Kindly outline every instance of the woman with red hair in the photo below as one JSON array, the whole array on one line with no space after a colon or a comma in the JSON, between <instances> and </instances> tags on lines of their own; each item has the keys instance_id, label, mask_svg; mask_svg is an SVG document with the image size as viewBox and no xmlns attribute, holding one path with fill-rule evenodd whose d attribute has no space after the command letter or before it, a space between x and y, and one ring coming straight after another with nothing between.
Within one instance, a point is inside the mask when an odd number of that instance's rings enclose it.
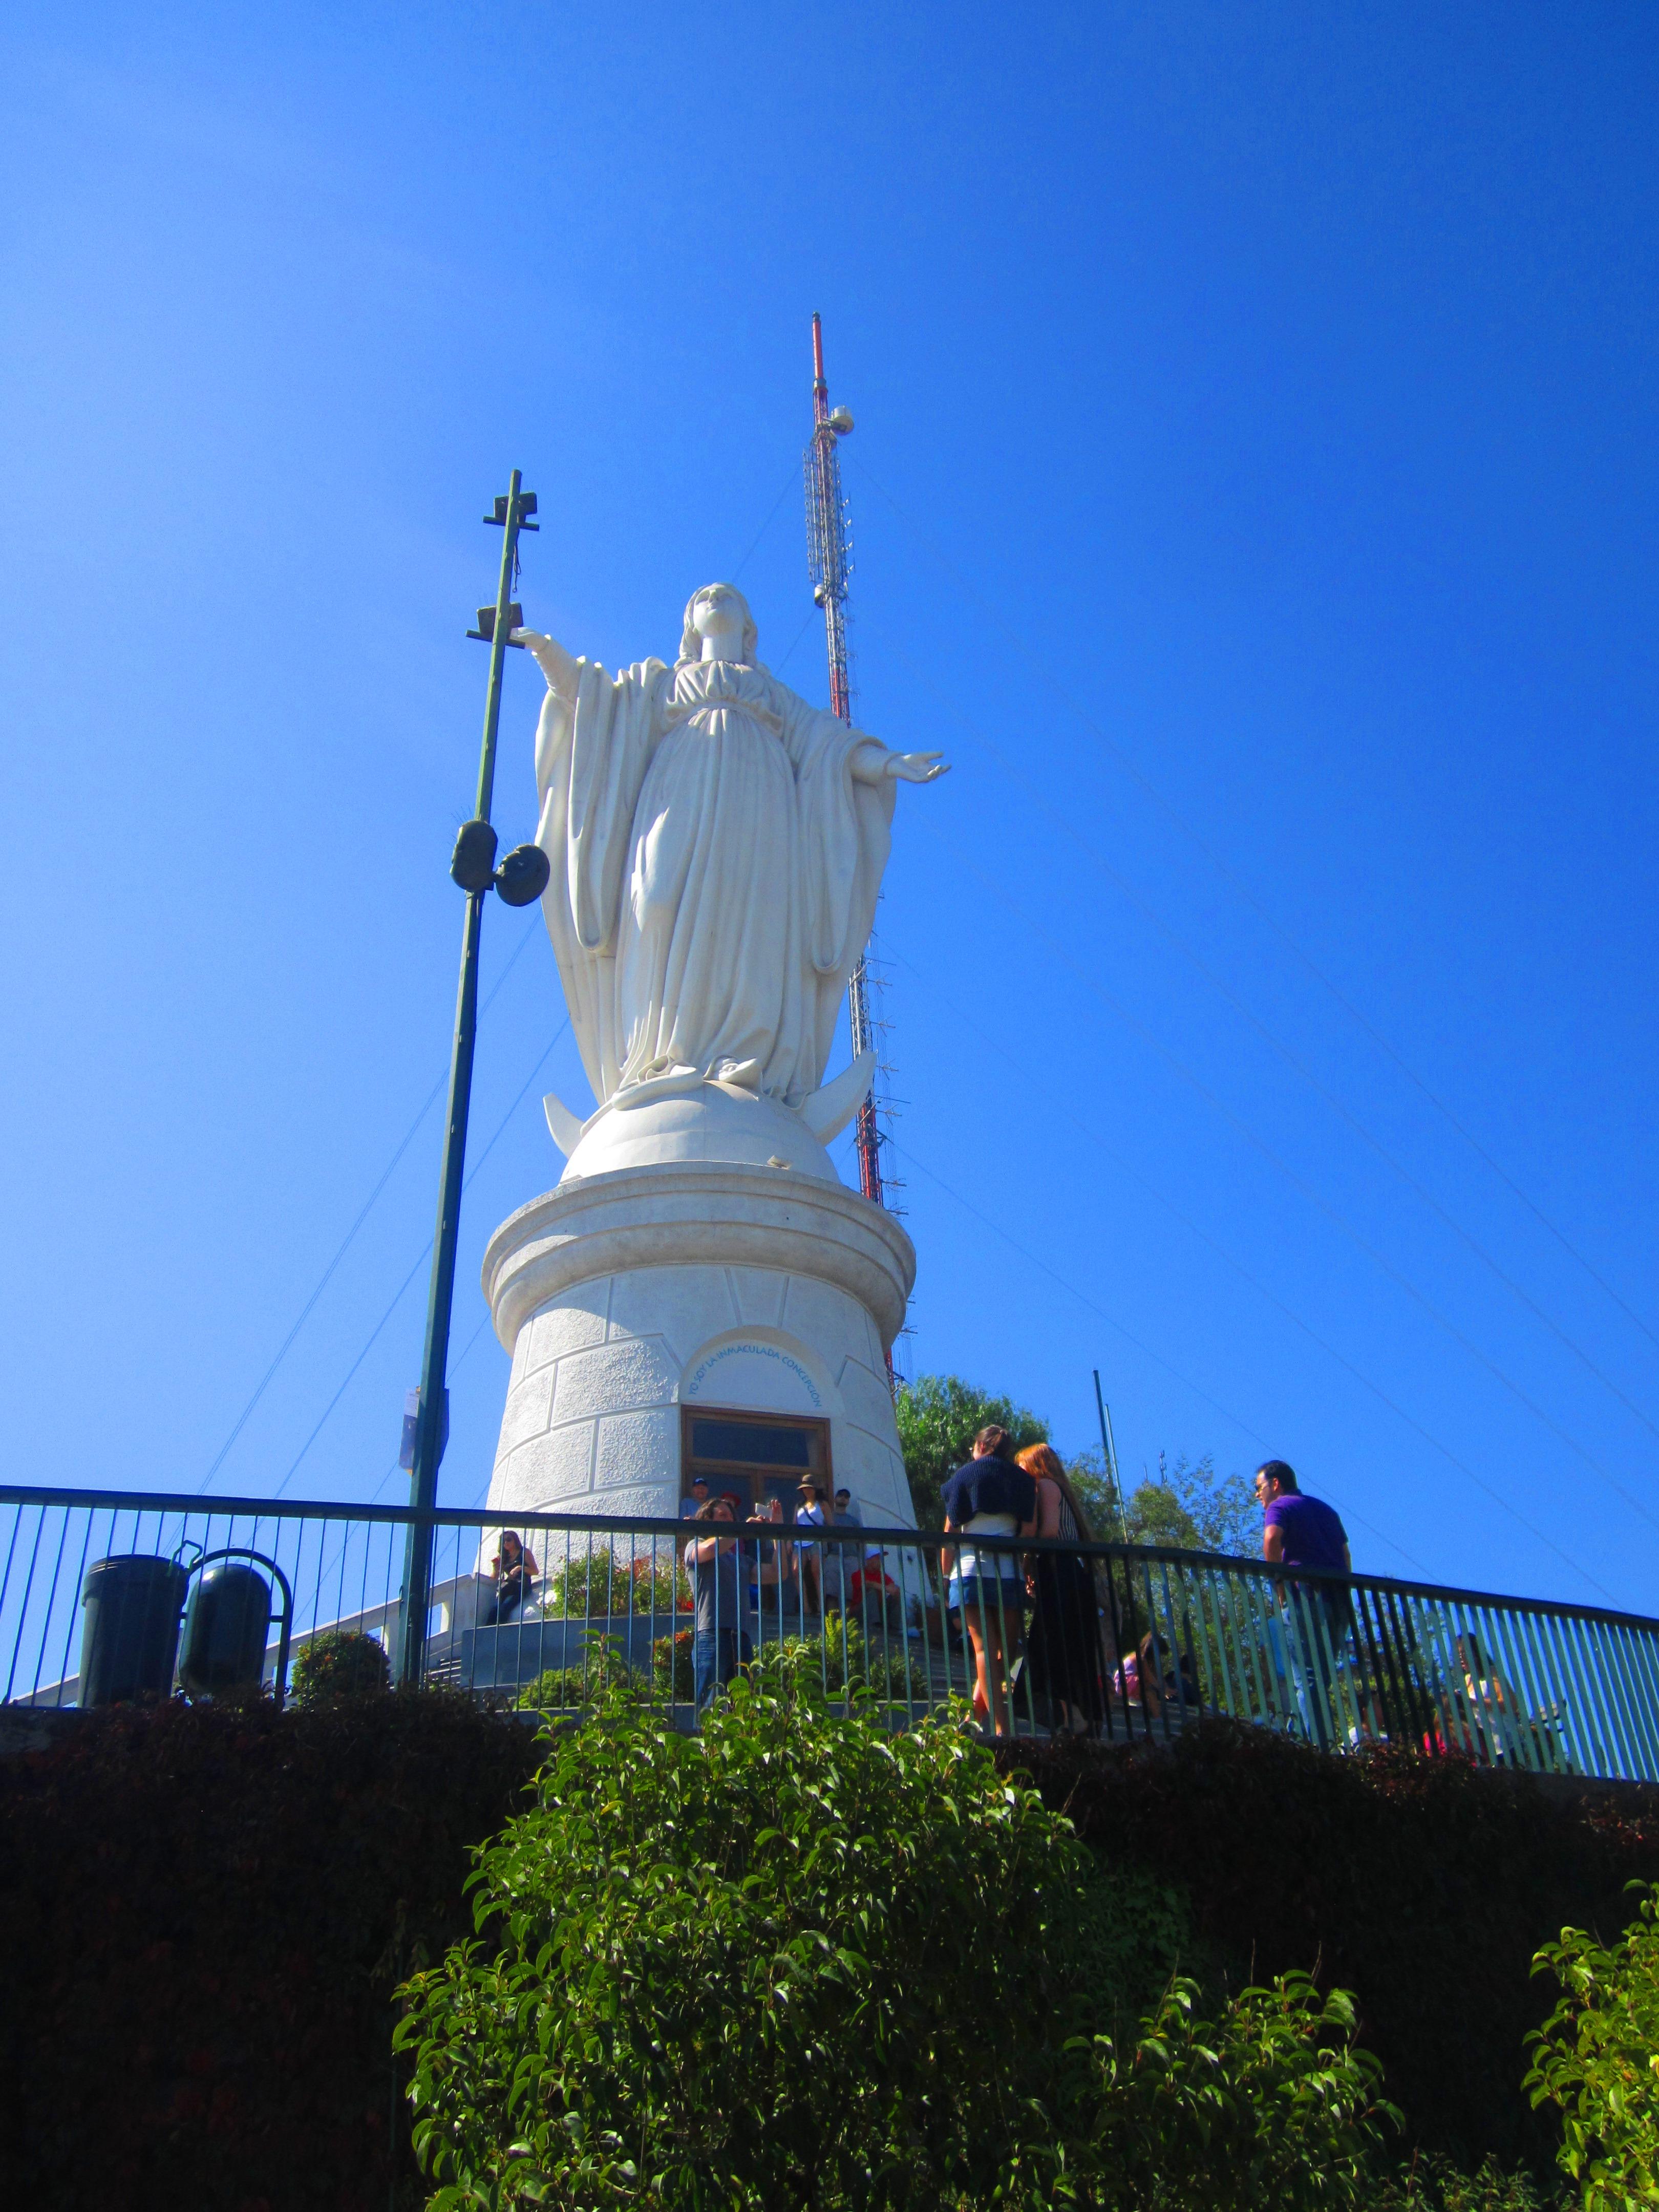
<instances>
[{"instance_id":1,"label":"woman with red hair","mask_svg":"<svg viewBox=\"0 0 1659 2212\"><path fill-rule=\"evenodd\" d=\"M1103 1710L1099 1608L1090 1564L1073 1554L1046 1552L1032 1555L1028 1589L1036 1604L1027 1642L1027 1667L1035 1695L1048 1699L1053 1725L1078 1733L1098 1733ZM1085 1512L1056 1452L1044 1442L1020 1452L1017 1464L1036 1482L1038 1500L1036 1536L1073 1544L1092 1540Z\"/></svg>"}]
</instances>

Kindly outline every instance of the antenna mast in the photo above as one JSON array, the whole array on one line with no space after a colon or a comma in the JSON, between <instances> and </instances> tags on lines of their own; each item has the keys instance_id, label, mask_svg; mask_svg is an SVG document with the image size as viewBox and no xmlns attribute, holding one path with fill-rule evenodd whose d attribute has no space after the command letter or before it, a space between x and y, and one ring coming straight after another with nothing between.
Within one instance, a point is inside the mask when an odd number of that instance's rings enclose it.
<instances>
[{"instance_id":1,"label":"antenna mast","mask_svg":"<svg viewBox=\"0 0 1659 2212\"><path fill-rule=\"evenodd\" d=\"M850 522L841 484L837 442L853 429L852 416L844 407L830 410L824 373L820 315L812 314L813 381L813 434L805 458L809 568L815 601L824 613L832 713L849 725L853 720L846 617L848 581L853 566ZM857 1113L854 1131L860 1188L866 1198L880 1206L889 1204L882 1170L877 1094L873 1085ZM867 953L861 952L848 981L851 1047L855 1056L875 1043L878 1024L872 1018Z\"/></svg>"}]
</instances>

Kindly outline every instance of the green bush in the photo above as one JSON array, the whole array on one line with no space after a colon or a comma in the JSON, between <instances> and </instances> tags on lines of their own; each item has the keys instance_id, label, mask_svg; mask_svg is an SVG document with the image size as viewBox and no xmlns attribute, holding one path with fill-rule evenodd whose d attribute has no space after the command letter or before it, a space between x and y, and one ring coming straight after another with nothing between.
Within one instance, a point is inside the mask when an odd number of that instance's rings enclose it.
<instances>
[{"instance_id":1,"label":"green bush","mask_svg":"<svg viewBox=\"0 0 1659 2212\"><path fill-rule=\"evenodd\" d=\"M521 1711L569 1711L598 1704L606 1688L627 1683L631 1678L617 1644L594 1640L588 1643L586 1663L545 1670L521 1689L515 1702Z\"/></svg>"},{"instance_id":2,"label":"green bush","mask_svg":"<svg viewBox=\"0 0 1659 2212\"><path fill-rule=\"evenodd\" d=\"M1097 2037L1091 2054L1094 2075L1090 2130L1070 2154L1073 2174L1087 2202L1102 2206L1206 2212L1214 2207L1272 2207L1274 2212L1321 2212L1321 2208L1364 2205L1371 2191L1369 2158L1380 2142L1382 2124L1400 2118L1381 2099L1379 2063L1352 2045L1356 2015L1346 1991L1320 1992L1308 1976L1296 1973L1267 1988L1247 1987L1212 2021L1200 2017L1195 1984L1177 1978L1133 2043Z\"/></svg>"},{"instance_id":3,"label":"green bush","mask_svg":"<svg viewBox=\"0 0 1659 2212\"><path fill-rule=\"evenodd\" d=\"M1555 1995L1529 1974L1534 1954L1566 1923L1605 1930L1625 1925L1630 1881L1659 1879L1659 1790L1586 1788L1577 1802L1544 1790L1523 1776L1479 1771L1465 1761L1394 1748L1333 1759L1267 1731L1216 1722L1186 1729L1167 1752L1060 1741L1006 1742L995 1750L1000 1766L1036 1787L1109 1865L1148 1864L1180 1888L1206 1955L1240 1984L1303 1969L1358 1993L1367 2045L1384 2061L1391 2097L1407 2114L1407 2144L1473 2172L1489 2156L1553 2178L1559 2125L1553 2107L1534 2112L1521 2087L1526 2033L1542 2023Z\"/></svg>"},{"instance_id":4,"label":"green bush","mask_svg":"<svg viewBox=\"0 0 1659 2212\"><path fill-rule=\"evenodd\" d=\"M292 1664L292 1689L295 1700L304 1707L386 1692L391 1686L390 1656L382 1644L368 1633L331 1628L313 1638L301 1647Z\"/></svg>"},{"instance_id":5,"label":"green bush","mask_svg":"<svg viewBox=\"0 0 1659 2212\"><path fill-rule=\"evenodd\" d=\"M879 1629L869 1638L857 1616L831 1614L826 1622L823 1638L786 1638L781 1649L806 1669L808 1678L830 1695L839 1697L848 1692L869 1692L883 1702L926 1701L928 1679L920 1646L911 1654L907 1676L907 1641L901 1633L887 1638Z\"/></svg>"},{"instance_id":6,"label":"green bush","mask_svg":"<svg viewBox=\"0 0 1659 2212\"><path fill-rule=\"evenodd\" d=\"M693 1595L683 1567L663 1543L635 1557L596 1543L591 1550L550 1569L549 1589L542 1609L548 1619L657 1615L665 1618L690 1610Z\"/></svg>"},{"instance_id":7,"label":"green bush","mask_svg":"<svg viewBox=\"0 0 1659 2212\"><path fill-rule=\"evenodd\" d=\"M659 1638L652 1646L653 1686L657 1695L678 1703L690 1703L695 1697L695 1665L694 1632L682 1629L671 1637Z\"/></svg>"},{"instance_id":8,"label":"green bush","mask_svg":"<svg viewBox=\"0 0 1659 2212\"><path fill-rule=\"evenodd\" d=\"M1659 1883L1641 1899L1638 1917L1611 1952L1601 1948L1590 1935L1570 1927L1536 1955L1534 1972L1553 1972L1565 1993L1544 2027L1528 2038L1534 2058L1525 2081L1534 2106L1548 2102L1561 2110L1564 2138L1559 2154L1561 2166L1577 2185L1585 2212L1632 2212L1659 2205Z\"/></svg>"},{"instance_id":9,"label":"green bush","mask_svg":"<svg viewBox=\"0 0 1659 2212\"><path fill-rule=\"evenodd\" d=\"M822 1701L810 1657L771 1650L691 1738L620 1693L594 1723L554 1741L531 1809L478 1854L475 1910L480 1937L405 1984L398 2045L413 2054L416 2145L441 2208L530 2204L875 2212L1067 2202L1176 2212L1203 2205L1356 2206L1363 2152L1379 2129L1375 2063L1352 2051L1350 2002L1297 1979L1244 1993L1212 2027L1199 2019L1194 1984L1169 1978L1187 1934L1179 1903L1152 1878L1106 1870L1029 1788L1000 1777L988 1752L955 1721L893 1734L867 1698L838 1716ZM1166 1994L1137 2034L1132 2022L1161 1988Z\"/></svg>"},{"instance_id":10,"label":"green bush","mask_svg":"<svg viewBox=\"0 0 1659 2212\"><path fill-rule=\"evenodd\" d=\"M1380 2182L1373 2195L1364 2199L1364 2212L1567 2212L1567 2199L1556 2191L1545 2192L1525 2170L1509 2172L1490 2159L1473 2176L1462 2172L1442 2158L1413 2160L1397 2174Z\"/></svg>"},{"instance_id":11,"label":"green bush","mask_svg":"<svg viewBox=\"0 0 1659 2212\"><path fill-rule=\"evenodd\" d=\"M908 1647L902 1634L885 1641L879 1632L867 1642L862 1625L855 1617L830 1615L823 1639L787 1638L780 1644L769 1641L760 1648L764 1655L781 1650L825 1691L833 1696L868 1690L884 1701L899 1704L926 1702L928 1692L926 1666L919 1647ZM687 1704L695 1698L695 1632L687 1629L654 1641L652 1654L652 1683L655 1695Z\"/></svg>"},{"instance_id":12,"label":"green bush","mask_svg":"<svg viewBox=\"0 0 1659 2212\"><path fill-rule=\"evenodd\" d=\"M143 2212L269 2203L274 2212L342 2212L426 2202L392 2090L392 1987L472 1929L467 1846L499 1833L545 1753L529 1728L456 1696L370 1697L277 1714L269 1698L242 1711L208 1704L67 1715L54 1747L0 1760L0 1945L12 2002L0 2030L8 2125L0 2128L0 2206L94 2205ZM1561 1994L1550 1975L1529 1981L1532 1954L1565 1925L1616 1931L1632 1917L1627 1883L1659 1878L1659 1790L1591 1789L1577 1802L1442 1758L1322 1759L1274 1737L1204 1725L1164 1754L1061 1743L1002 1745L996 1755L1071 1819L1115 1883L1133 1867L1153 1869L1123 1905L1126 1923L1144 1933L1166 1883L1180 1891L1182 1917L1146 1977L1159 1985L1176 1948L1200 1947L1206 1979L1262 1982L1303 1966L1358 1991L1365 2031L1421 2153L1412 2169L1379 2178L1365 2212L1553 2212L1579 2196L1555 2167L1559 2116L1522 2093L1522 2040ZM1526 2160L1550 2181L1536 2192L1515 2169ZM87 2084L96 2084L97 2126L85 2125ZM1504 2164L1470 2174L1491 2149Z\"/></svg>"},{"instance_id":13,"label":"green bush","mask_svg":"<svg viewBox=\"0 0 1659 2212\"><path fill-rule=\"evenodd\" d=\"M515 1703L521 1711L556 1711L578 1709L589 1702L586 1680L581 1668L548 1668L520 1689Z\"/></svg>"}]
</instances>

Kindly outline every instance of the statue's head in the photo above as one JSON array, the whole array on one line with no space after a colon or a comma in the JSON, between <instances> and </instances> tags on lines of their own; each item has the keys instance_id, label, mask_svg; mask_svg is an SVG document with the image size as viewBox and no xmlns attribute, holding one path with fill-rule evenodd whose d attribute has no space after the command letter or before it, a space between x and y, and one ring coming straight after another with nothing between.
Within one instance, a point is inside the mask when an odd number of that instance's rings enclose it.
<instances>
[{"instance_id":1,"label":"statue's head","mask_svg":"<svg viewBox=\"0 0 1659 2212\"><path fill-rule=\"evenodd\" d=\"M688 602L685 611L680 657L682 660L696 660L707 657L734 659L754 665L757 646L757 630L745 598L732 586L719 582L700 588ZM712 654L705 654L705 641L712 642L715 648Z\"/></svg>"}]
</instances>

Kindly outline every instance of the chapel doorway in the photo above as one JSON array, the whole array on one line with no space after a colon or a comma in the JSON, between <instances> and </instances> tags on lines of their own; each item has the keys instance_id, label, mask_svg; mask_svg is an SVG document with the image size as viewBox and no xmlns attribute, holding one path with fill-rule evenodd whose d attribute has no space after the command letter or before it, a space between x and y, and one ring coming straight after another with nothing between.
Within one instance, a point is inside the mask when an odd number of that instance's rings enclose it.
<instances>
[{"instance_id":1,"label":"chapel doorway","mask_svg":"<svg viewBox=\"0 0 1659 2212\"><path fill-rule=\"evenodd\" d=\"M682 1407L681 1496L690 1496L693 1481L700 1476L707 1481L711 1496L729 1492L747 1509L775 1497L783 1504L785 1520L792 1523L802 1480L816 1482L826 1509L833 1495L830 1425L828 1419L697 1405Z\"/></svg>"}]
</instances>

